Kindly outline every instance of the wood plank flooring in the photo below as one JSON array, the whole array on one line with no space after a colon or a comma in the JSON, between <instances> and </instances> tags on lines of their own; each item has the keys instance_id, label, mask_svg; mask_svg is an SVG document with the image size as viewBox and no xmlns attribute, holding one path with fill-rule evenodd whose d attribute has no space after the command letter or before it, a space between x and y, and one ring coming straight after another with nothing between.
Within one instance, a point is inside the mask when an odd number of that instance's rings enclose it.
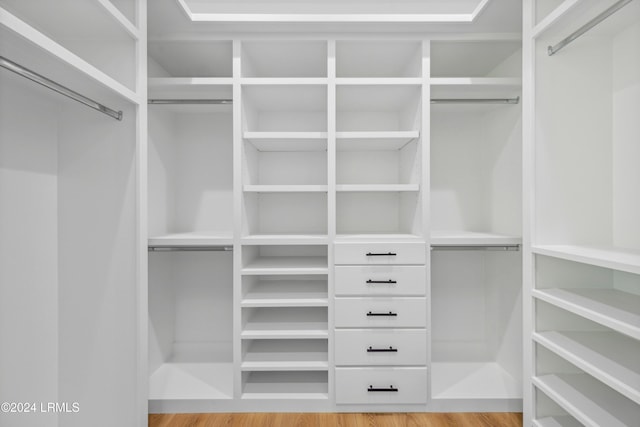
<instances>
[{"instance_id":1,"label":"wood plank flooring","mask_svg":"<svg viewBox=\"0 0 640 427\"><path fill-rule=\"evenodd\" d=\"M355 413L246 413L223 414L149 414L149 427L518 427L522 426L522 413L393 413L389 414L377 413Z\"/></svg>"}]
</instances>

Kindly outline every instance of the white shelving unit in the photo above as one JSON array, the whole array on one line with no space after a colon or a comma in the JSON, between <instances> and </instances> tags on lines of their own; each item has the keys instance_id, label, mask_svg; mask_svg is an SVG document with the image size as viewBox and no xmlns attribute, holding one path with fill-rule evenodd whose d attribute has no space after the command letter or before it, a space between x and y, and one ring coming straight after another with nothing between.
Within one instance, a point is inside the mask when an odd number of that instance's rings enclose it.
<instances>
[{"instance_id":1,"label":"white shelving unit","mask_svg":"<svg viewBox=\"0 0 640 427\"><path fill-rule=\"evenodd\" d=\"M525 327L526 359L534 369L524 371L530 379L525 387L525 424L533 420L541 425L555 416L561 425L636 425L640 411L640 366L636 360L640 341L640 236L636 219L640 208L634 189L640 184L640 177L630 159L638 155L638 129L635 117L640 107L640 58L635 53L640 45L640 3L632 2L587 31L584 35L549 56L548 49L603 12L615 2L568 1L532 2L525 8L525 22L531 23L525 30L525 67L532 70L524 83L525 93L535 94L535 102L529 103L524 125L531 135L526 142L525 183L531 187L531 203L525 211L525 221L534 224L525 240L532 243L525 251L525 320L529 314L534 324Z\"/></svg>"},{"instance_id":2,"label":"white shelving unit","mask_svg":"<svg viewBox=\"0 0 640 427\"><path fill-rule=\"evenodd\" d=\"M144 166L145 116L144 64L137 65L134 58L144 56L144 18L134 13L144 6L136 0L127 1L132 13L126 17L107 0L80 2L0 1L0 55L4 66L0 70L0 237L0 312L0 339L3 349L0 355L0 399L4 402L73 402L84 411L71 414L38 412L2 412L0 424L18 427L55 425L82 426L135 425L147 416L147 409L137 404L145 391L139 375L147 365L136 356L144 351L145 334L137 328L143 308L140 260L144 245L139 235L143 222L138 209L143 188L138 179ZM64 96L58 84L100 105L91 108ZM112 109L115 115L100 114ZM41 81L30 73L45 77Z\"/></svg>"}]
</instances>

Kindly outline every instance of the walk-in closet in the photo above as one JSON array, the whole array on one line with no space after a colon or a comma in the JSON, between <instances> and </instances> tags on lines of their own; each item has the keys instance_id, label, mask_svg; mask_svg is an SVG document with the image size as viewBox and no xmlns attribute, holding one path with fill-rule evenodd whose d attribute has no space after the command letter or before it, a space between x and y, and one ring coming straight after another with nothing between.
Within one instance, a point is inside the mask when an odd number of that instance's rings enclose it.
<instances>
[{"instance_id":1,"label":"walk-in closet","mask_svg":"<svg viewBox=\"0 0 640 427\"><path fill-rule=\"evenodd\" d=\"M529 427L637 427L640 416L640 85L640 0L384 0L300 1L252 0L0 0L0 427L148 426L164 414L285 413L391 414L502 413Z\"/></svg>"}]
</instances>

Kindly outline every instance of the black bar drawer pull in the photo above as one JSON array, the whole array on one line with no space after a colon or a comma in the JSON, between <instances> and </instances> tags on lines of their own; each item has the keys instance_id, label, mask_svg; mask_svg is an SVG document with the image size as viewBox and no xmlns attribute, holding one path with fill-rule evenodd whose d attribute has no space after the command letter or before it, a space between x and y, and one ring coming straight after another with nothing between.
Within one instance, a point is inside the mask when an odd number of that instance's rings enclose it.
<instances>
[{"instance_id":1,"label":"black bar drawer pull","mask_svg":"<svg viewBox=\"0 0 640 427\"><path fill-rule=\"evenodd\" d=\"M369 346L367 350L367 352L398 352L398 349L394 348L391 346L388 348L374 348L371 346Z\"/></svg>"},{"instance_id":2,"label":"black bar drawer pull","mask_svg":"<svg viewBox=\"0 0 640 427\"><path fill-rule=\"evenodd\" d=\"M394 317L398 315L398 314L391 311L390 311L387 313L377 313L370 311L365 315L372 317L370 316L377 316Z\"/></svg>"},{"instance_id":3,"label":"black bar drawer pull","mask_svg":"<svg viewBox=\"0 0 640 427\"><path fill-rule=\"evenodd\" d=\"M370 384L367 390L369 392L397 392L399 391L398 388L397 388L392 385L391 384L388 388L384 388L374 387L371 385Z\"/></svg>"},{"instance_id":4,"label":"black bar drawer pull","mask_svg":"<svg viewBox=\"0 0 640 427\"><path fill-rule=\"evenodd\" d=\"M370 279L365 282L368 284L397 284L397 282L398 281L389 279L390 280L372 280Z\"/></svg>"},{"instance_id":5,"label":"black bar drawer pull","mask_svg":"<svg viewBox=\"0 0 640 427\"><path fill-rule=\"evenodd\" d=\"M395 253L390 252L384 253L373 253L369 252L365 255L368 256L397 256L397 254Z\"/></svg>"}]
</instances>

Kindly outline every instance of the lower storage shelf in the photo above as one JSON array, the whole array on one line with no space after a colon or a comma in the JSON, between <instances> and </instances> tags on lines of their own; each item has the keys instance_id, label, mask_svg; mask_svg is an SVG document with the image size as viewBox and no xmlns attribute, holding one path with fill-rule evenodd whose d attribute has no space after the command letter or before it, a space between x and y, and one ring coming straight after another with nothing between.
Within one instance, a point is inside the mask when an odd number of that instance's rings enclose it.
<instances>
[{"instance_id":1,"label":"lower storage shelf","mask_svg":"<svg viewBox=\"0 0 640 427\"><path fill-rule=\"evenodd\" d=\"M628 427L637 426L640 413L640 406L634 403L587 374L547 374L532 378L534 385L586 427Z\"/></svg>"},{"instance_id":2,"label":"lower storage shelf","mask_svg":"<svg viewBox=\"0 0 640 427\"><path fill-rule=\"evenodd\" d=\"M244 372L242 378L243 383L242 396L243 399L328 399L328 371L299 371L295 372L281 371L273 371L269 372L261 371L252 371L250 372Z\"/></svg>"},{"instance_id":3,"label":"lower storage shelf","mask_svg":"<svg viewBox=\"0 0 640 427\"><path fill-rule=\"evenodd\" d=\"M328 371L328 343L327 339L305 340L285 339L287 340L244 340L242 344L243 352L243 357L241 368L244 371Z\"/></svg>"},{"instance_id":4,"label":"lower storage shelf","mask_svg":"<svg viewBox=\"0 0 640 427\"><path fill-rule=\"evenodd\" d=\"M533 420L533 427L582 427L583 425L576 420L570 416L556 416L552 417L547 417L539 419Z\"/></svg>"},{"instance_id":5,"label":"lower storage shelf","mask_svg":"<svg viewBox=\"0 0 640 427\"><path fill-rule=\"evenodd\" d=\"M206 399L233 399L233 363L164 363L151 376L149 382L149 400L174 400L193 399L197 400Z\"/></svg>"},{"instance_id":6,"label":"lower storage shelf","mask_svg":"<svg viewBox=\"0 0 640 427\"><path fill-rule=\"evenodd\" d=\"M496 362L484 363L477 362L455 363L433 362L432 367L432 394L434 399L522 399L522 393L521 383Z\"/></svg>"}]
</instances>

